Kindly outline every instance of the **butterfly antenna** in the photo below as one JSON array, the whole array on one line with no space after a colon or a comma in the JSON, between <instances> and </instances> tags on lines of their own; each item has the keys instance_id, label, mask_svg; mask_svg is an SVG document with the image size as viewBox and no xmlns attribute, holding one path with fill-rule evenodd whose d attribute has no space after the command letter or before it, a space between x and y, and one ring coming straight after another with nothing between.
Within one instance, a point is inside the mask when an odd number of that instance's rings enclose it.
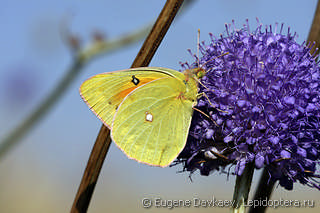
<instances>
[{"instance_id":1,"label":"butterfly antenna","mask_svg":"<svg viewBox=\"0 0 320 213\"><path fill-rule=\"evenodd\" d=\"M228 52L224 53L218 56L213 58L208 61L206 61L203 65L202 63L200 67L200 55L199 57L200 51L200 29L198 29L197 42L197 56L196 54L197 63L198 67L205 71L206 74L207 72L211 71L211 69L207 71L202 68L208 63L220 57L222 57L230 53Z\"/></svg>"},{"instance_id":2,"label":"butterfly antenna","mask_svg":"<svg viewBox=\"0 0 320 213\"><path fill-rule=\"evenodd\" d=\"M200 65L199 57L200 47L200 29L198 29L197 42L197 58L198 68Z\"/></svg>"}]
</instances>

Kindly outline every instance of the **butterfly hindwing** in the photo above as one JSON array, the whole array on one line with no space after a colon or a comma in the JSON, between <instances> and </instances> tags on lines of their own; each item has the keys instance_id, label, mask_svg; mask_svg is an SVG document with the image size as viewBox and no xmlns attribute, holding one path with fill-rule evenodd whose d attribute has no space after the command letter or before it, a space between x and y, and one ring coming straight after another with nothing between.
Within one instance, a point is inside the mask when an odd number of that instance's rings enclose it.
<instances>
[{"instance_id":1,"label":"butterfly hindwing","mask_svg":"<svg viewBox=\"0 0 320 213\"><path fill-rule=\"evenodd\" d=\"M167 77L150 82L136 89L126 97L120 105L115 115L112 127L112 139L118 146L122 150L131 158L147 164L164 167L170 164L177 156L181 152L185 145L192 116L192 107L194 102L180 97L181 94L185 92L186 88L184 82L177 78L173 77Z\"/></svg>"}]
</instances>

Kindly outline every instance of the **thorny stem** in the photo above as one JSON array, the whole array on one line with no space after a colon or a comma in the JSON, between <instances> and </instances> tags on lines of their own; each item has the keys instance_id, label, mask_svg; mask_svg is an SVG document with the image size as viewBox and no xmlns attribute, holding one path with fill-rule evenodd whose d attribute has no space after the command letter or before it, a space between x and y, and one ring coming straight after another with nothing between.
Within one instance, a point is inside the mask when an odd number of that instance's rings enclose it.
<instances>
[{"instance_id":1,"label":"thorny stem","mask_svg":"<svg viewBox=\"0 0 320 213\"><path fill-rule=\"evenodd\" d=\"M71 209L71 213L82 213L87 211L96 183L111 142L110 134L110 130L105 126L103 124L95 142L95 144L92 150L85 170ZM180 7L184 0L167 0L157 20L136 57L132 65L132 67L148 66L155 52L160 44L172 22L178 11Z\"/></svg>"},{"instance_id":2,"label":"thorny stem","mask_svg":"<svg viewBox=\"0 0 320 213\"><path fill-rule=\"evenodd\" d=\"M254 163L252 162L248 162L250 163L247 163L243 172L241 176L237 176L236 178L236 182L233 197L234 204L231 212L234 213L244 213L245 211L248 198L248 196L250 189L253 175L254 171Z\"/></svg>"}]
</instances>

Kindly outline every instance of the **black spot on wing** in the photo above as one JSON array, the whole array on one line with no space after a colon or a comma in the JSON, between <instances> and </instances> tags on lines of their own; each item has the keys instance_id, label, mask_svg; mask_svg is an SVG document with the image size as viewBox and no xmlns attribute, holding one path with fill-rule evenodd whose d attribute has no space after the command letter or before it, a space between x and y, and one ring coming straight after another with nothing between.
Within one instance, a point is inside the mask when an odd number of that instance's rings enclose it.
<instances>
[{"instance_id":1,"label":"black spot on wing","mask_svg":"<svg viewBox=\"0 0 320 213\"><path fill-rule=\"evenodd\" d=\"M140 80L139 79L134 76L136 75L132 75L132 81L134 85L138 85L140 82Z\"/></svg>"}]
</instances>

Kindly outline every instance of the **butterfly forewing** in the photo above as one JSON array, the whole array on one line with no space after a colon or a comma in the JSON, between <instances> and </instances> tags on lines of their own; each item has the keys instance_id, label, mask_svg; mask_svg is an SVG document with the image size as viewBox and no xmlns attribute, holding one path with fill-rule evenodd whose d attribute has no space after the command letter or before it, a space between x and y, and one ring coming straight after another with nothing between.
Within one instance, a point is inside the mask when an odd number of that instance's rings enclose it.
<instances>
[{"instance_id":1,"label":"butterfly forewing","mask_svg":"<svg viewBox=\"0 0 320 213\"><path fill-rule=\"evenodd\" d=\"M80 88L80 92L81 96L90 108L103 122L106 125L110 128L111 127L113 118L118 107L127 95L135 89L151 81L171 76L170 72L168 72L165 70L174 71L169 69L159 70L162 68L137 68L125 70L112 72L99 74L90 78L83 83Z\"/></svg>"}]
</instances>

